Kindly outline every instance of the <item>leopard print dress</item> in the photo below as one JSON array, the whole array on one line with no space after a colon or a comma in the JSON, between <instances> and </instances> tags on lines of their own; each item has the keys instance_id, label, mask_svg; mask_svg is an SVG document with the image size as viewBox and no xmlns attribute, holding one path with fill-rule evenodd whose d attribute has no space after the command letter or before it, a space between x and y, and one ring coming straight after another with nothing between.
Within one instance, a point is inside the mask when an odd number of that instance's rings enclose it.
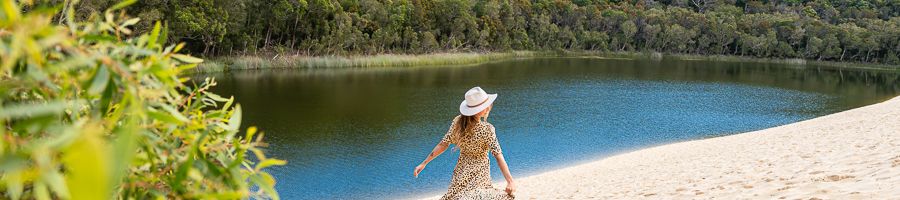
<instances>
[{"instance_id":1,"label":"leopard print dress","mask_svg":"<svg viewBox=\"0 0 900 200\"><path fill-rule=\"evenodd\" d=\"M447 193L440 200L455 199L515 199L503 191L492 187L490 173L490 162L487 155L488 151L495 154L501 153L501 149L498 142L493 125L486 122L478 122L473 129L474 133L469 133L470 138L458 138L451 134L459 115L453 121L450 129L445 135L441 141L442 143L455 144L460 150L460 154L457 165L454 170L451 182Z\"/></svg>"}]
</instances>

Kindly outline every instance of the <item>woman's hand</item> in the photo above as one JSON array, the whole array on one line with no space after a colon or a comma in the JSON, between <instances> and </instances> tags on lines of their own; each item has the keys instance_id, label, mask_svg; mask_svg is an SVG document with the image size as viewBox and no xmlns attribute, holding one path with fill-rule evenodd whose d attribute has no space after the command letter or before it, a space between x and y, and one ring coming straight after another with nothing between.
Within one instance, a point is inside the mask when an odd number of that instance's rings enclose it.
<instances>
[{"instance_id":1,"label":"woman's hand","mask_svg":"<svg viewBox=\"0 0 900 200\"><path fill-rule=\"evenodd\" d=\"M516 186L513 178L509 171L508 165L506 163L505 159L502 154L503 153L495 153L494 156L496 159L501 171L503 174L507 182L507 186L505 190L509 196L513 197L514 198L515 197L514 193L516 190Z\"/></svg>"},{"instance_id":2,"label":"woman's hand","mask_svg":"<svg viewBox=\"0 0 900 200\"><path fill-rule=\"evenodd\" d=\"M415 166L414 173L414 177L417 177L418 175L426 166L425 164L421 164L416 167Z\"/></svg>"},{"instance_id":3,"label":"woman's hand","mask_svg":"<svg viewBox=\"0 0 900 200\"><path fill-rule=\"evenodd\" d=\"M516 186L514 182L508 182L505 190L509 196L515 197L514 193L516 190Z\"/></svg>"}]
</instances>

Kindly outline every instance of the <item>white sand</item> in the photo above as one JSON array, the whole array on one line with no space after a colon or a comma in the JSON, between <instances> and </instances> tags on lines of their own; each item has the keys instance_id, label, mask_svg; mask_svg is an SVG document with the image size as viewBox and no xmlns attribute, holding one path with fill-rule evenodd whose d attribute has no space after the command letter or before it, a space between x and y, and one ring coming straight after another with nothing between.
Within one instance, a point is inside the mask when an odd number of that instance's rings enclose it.
<instances>
[{"instance_id":1,"label":"white sand","mask_svg":"<svg viewBox=\"0 0 900 200\"><path fill-rule=\"evenodd\" d=\"M722 137L677 143L645 149L606 158L588 163L517 179L518 188L517 199L759 199L900 199L900 96L888 101L800 122L758 131ZM505 188L505 182L494 184L498 188Z\"/></svg>"}]
</instances>

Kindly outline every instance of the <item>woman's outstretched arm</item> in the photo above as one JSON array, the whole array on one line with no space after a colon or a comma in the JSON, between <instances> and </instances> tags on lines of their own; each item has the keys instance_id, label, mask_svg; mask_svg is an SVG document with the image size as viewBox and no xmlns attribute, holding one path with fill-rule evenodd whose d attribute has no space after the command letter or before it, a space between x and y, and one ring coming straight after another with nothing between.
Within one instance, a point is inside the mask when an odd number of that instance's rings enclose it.
<instances>
[{"instance_id":1,"label":"woman's outstretched arm","mask_svg":"<svg viewBox=\"0 0 900 200\"><path fill-rule=\"evenodd\" d=\"M436 145L432 151L424 161L414 169L414 177L417 177L419 173L423 170L428 163L436 157L443 153L448 147L450 143L444 142L442 141Z\"/></svg>"},{"instance_id":2,"label":"woman's outstretched arm","mask_svg":"<svg viewBox=\"0 0 900 200\"><path fill-rule=\"evenodd\" d=\"M508 166L502 153L498 152L493 153L493 154L498 164L501 171L507 182L506 192L511 196L512 196L516 189L516 184L515 186L514 180L508 168Z\"/></svg>"}]
</instances>

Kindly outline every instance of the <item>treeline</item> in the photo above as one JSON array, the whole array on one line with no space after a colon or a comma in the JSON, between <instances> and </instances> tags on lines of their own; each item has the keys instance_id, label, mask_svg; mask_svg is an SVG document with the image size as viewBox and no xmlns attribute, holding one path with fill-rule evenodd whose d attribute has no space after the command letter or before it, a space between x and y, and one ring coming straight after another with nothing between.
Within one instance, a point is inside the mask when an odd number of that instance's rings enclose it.
<instances>
[{"instance_id":1,"label":"treeline","mask_svg":"<svg viewBox=\"0 0 900 200\"><path fill-rule=\"evenodd\" d=\"M799 58L823 60L900 64L900 0L609 0L287 0L144 0L129 8L128 13L144 20L135 26L138 31L149 30L153 21L164 21L169 29L170 41L186 41L190 51L207 55L230 55L263 53L321 55L446 52L451 51L563 50L621 51L644 51L695 54L719 54L779 58ZM100 10L116 2L107 0L87 0L76 5L80 13Z\"/></svg>"}]
</instances>

